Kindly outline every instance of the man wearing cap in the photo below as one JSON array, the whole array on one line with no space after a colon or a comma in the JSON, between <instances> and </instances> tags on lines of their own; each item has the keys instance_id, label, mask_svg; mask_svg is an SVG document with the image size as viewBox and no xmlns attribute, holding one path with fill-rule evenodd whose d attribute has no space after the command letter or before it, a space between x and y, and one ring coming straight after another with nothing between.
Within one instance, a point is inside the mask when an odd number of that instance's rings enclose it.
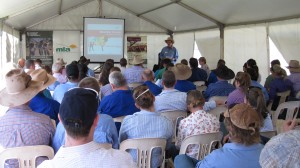
<instances>
[{"instance_id":1,"label":"man wearing cap","mask_svg":"<svg viewBox=\"0 0 300 168\"><path fill-rule=\"evenodd\" d=\"M287 68L288 68L291 74L286 78L291 81L293 85L294 94L293 92L292 94L293 96L297 96L296 95L300 90L300 68L299 61L297 60L290 60L289 65Z\"/></svg>"},{"instance_id":2,"label":"man wearing cap","mask_svg":"<svg viewBox=\"0 0 300 168\"><path fill-rule=\"evenodd\" d=\"M156 96L162 92L162 88L161 88L154 83L154 76L153 71L149 70L151 69L146 69L143 71L142 78L143 80L145 85L147 85L150 90L151 93L155 96Z\"/></svg>"},{"instance_id":3,"label":"man wearing cap","mask_svg":"<svg viewBox=\"0 0 300 168\"><path fill-rule=\"evenodd\" d=\"M37 94L44 89L43 82L39 81L35 81L27 74L21 69L15 69L8 72L5 77L6 83L6 88L0 91L0 104L3 106L9 107L8 111L0 118L0 146L5 148L12 147L24 146L37 145L49 145L54 134L55 130L54 126L51 121L49 117L43 114L37 113L31 110L28 105L31 99Z\"/></svg>"},{"instance_id":4,"label":"man wearing cap","mask_svg":"<svg viewBox=\"0 0 300 168\"><path fill-rule=\"evenodd\" d=\"M225 118L225 123L229 132L230 138L231 143L227 143L221 148L215 150L199 161L190 157L186 155L178 155L175 159L175 167L178 168L194 167L199 168L214 167L219 168L223 167L228 168L260 168L259 159L260 154L263 147L260 143L260 132L261 122L260 118L258 114L250 105L244 104L238 104L224 114Z\"/></svg>"},{"instance_id":5,"label":"man wearing cap","mask_svg":"<svg viewBox=\"0 0 300 168\"><path fill-rule=\"evenodd\" d=\"M58 115L60 104L56 101L52 99L48 98L44 95L43 90L56 81L56 79L52 76L48 74L47 73L44 69L36 69L38 70L34 70L30 75L32 78L32 80L39 81L43 82L43 86L42 89L44 89L40 92L34 97L32 99L29 104L29 106L33 111L44 114L48 116L52 119L56 121L56 125L59 121L58 120Z\"/></svg>"},{"instance_id":6,"label":"man wearing cap","mask_svg":"<svg viewBox=\"0 0 300 168\"><path fill-rule=\"evenodd\" d=\"M143 82L142 78L142 74L144 70L143 65L144 60L139 56L135 55L131 63L133 66L129 68L126 69L124 73L124 75L126 79L128 84L135 83L141 83Z\"/></svg>"},{"instance_id":7,"label":"man wearing cap","mask_svg":"<svg viewBox=\"0 0 300 168\"><path fill-rule=\"evenodd\" d=\"M173 110L178 110L185 111L187 110L187 106L186 101L187 94L184 92L179 91L175 88L176 80L174 72L167 70L163 75L162 80L163 90L160 94L155 97L155 103L154 101L155 109L157 112L161 112ZM216 107L216 103L214 100L207 102L206 101L203 107L204 110L207 111Z\"/></svg>"},{"instance_id":8,"label":"man wearing cap","mask_svg":"<svg viewBox=\"0 0 300 168\"><path fill-rule=\"evenodd\" d=\"M232 84L228 83L228 80L230 80L234 78L235 76L234 72L226 66L222 64L215 70L215 74L216 74L218 81L215 83L213 83L209 84L204 94L205 99L207 100L211 97L216 96L228 96L235 88Z\"/></svg>"},{"instance_id":9,"label":"man wearing cap","mask_svg":"<svg viewBox=\"0 0 300 168\"><path fill-rule=\"evenodd\" d=\"M65 95L60 106L59 119L62 123L66 131L65 145L61 147L52 160L48 160L43 162L39 167L59 167L63 168L84 167L126 167L130 168L136 166L131 157L128 153L110 148L108 149L104 147L104 146L93 141L93 136L99 119L99 115L97 115L98 101L98 93L93 90L81 88L76 88L68 91Z\"/></svg>"},{"instance_id":10,"label":"man wearing cap","mask_svg":"<svg viewBox=\"0 0 300 168\"><path fill-rule=\"evenodd\" d=\"M176 89L182 92L187 92L191 90L196 90L196 86L191 82L187 80L190 76L191 78L192 73L191 69L188 66L181 63L179 63L170 69L170 70L174 72L177 82L176 81L175 89Z\"/></svg>"},{"instance_id":11,"label":"man wearing cap","mask_svg":"<svg viewBox=\"0 0 300 168\"><path fill-rule=\"evenodd\" d=\"M73 63L72 63L68 65L67 64L66 71L68 79L68 82L64 83L66 84L61 84L56 87L53 94L53 99L61 103L62 99L63 99L65 92L66 92L70 89L78 86L79 78L79 70L77 64Z\"/></svg>"},{"instance_id":12,"label":"man wearing cap","mask_svg":"<svg viewBox=\"0 0 300 168\"><path fill-rule=\"evenodd\" d=\"M173 64L175 64L179 56L178 57L178 52L176 48L173 46L174 42L174 40L170 37L168 37L165 41L167 45L167 46L164 47L159 54L159 57L161 60L167 58L171 59Z\"/></svg>"},{"instance_id":13,"label":"man wearing cap","mask_svg":"<svg viewBox=\"0 0 300 168\"><path fill-rule=\"evenodd\" d=\"M95 142L100 143L107 143L112 144L112 148L117 149L119 148L119 143L118 138L119 138L116 126L111 116L104 114L97 114L100 116L99 119L97 126L94 133L94 137L93 138ZM55 134L53 138L52 145L53 148L55 153L59 150L59 148L65 144L65 130L61 122L57 125L56 129ZM87 77L80 81L79 86L81 88L93 89L97 92L99 93L100 89L99 83L98 82L95 78L91 77Z\"/></svg>"}]
</instances>

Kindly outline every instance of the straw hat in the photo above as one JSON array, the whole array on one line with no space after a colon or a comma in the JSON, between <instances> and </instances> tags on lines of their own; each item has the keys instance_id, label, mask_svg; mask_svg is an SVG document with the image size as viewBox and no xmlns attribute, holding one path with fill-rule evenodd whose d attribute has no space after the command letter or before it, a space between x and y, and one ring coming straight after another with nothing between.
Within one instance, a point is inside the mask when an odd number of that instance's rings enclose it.
<instances>
[{"instance_id":1,"label":"straw hat","mask_svg":"<svg viewBox=\"0 0 300 168\"><path fill-rule=\"evenodd\" d=\"M43 82L43 87L42 85L41 91L45 89L56 81L56 78L51 75L47 74L47 72L43 69L38 69L33 71L30 73L31 79L35 81L39 81Z\"/></svg>"},{"instance_id":2,"label":"straw hat","mask_svg":"<svg viewBox=\"0 0 300 168\"><path fill-rule=\"evenodd\" d=\"M0 104L4 106L11 107L13 107L21 105L26 103L32 99L37 93L39 93L42 87L43 83L39 81L35 81L30 78L32 77L27 74L21 69L13 69L7 73L5 77L6 83L6 88L0 91Z\"/></svg>"},{"instance_id":3,"label":"straw hat","mask_svg":"<svg viewBox=\"0 0 300 168\"><path fill-rule=\"evenodd\" d=\"M56 62L56 63L60 63L63 67L64 66L68 63L66 62L64 62L63 58L58 58Z\"/></svg>"},{"instance_id":4,"label":"straw hat","mask_svg":"<svg viewBox=\"0 0 300 168\"><path fill-rule=\"evenodd\" d=\"M131 63L131 64L136 65L144 63L144 61L141 56L139 56L135 55Z\"/></svg>"},{"instance_id":5,"label":"straw hat","mask_svg":"<svg viewBox=\"0 0 300 168\"><path fill-rule=\"evenodd\" d=\"M300 68L299 61L295 60L290 60L289 65L287 68L291 71L289 72L300 72Z\"/></svg>"},{"instance_id":6,"label":"straw hat","mask_svg":"<svg viewBox=\"0 0 300 168\"><path fill-rule=\"evenodd\" d=\"M170 37L168 37L165 41L167 44L167 41L170 41L174 44L175 41Z\"/></svg>"},{"instance_id":7,"label":"straw hat","mask_svg":"<svg viewBox=\"0 0 300 168\"><path fill-rule=\"evenodd\" d=\"M192 72L190 68L188 68L190 67L186 65L181 63L177 63L175 66L170 69L170 70L174 72L176 79L177 80L185 80L189 78L192 74Z\"/></svg>"}]
</instances>

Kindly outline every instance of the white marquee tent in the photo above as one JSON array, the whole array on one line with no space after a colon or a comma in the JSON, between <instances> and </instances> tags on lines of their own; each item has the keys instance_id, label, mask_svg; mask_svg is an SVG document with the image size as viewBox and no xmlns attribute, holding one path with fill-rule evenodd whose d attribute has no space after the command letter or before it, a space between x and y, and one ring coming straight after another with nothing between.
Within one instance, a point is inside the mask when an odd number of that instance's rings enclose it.
<instances>
[{"instance_id":1,"label":"white marquee tent","mask_svg":"<svg viewBox=\"0 0 300 168\"><path fill-rule=\"evenodd\" d=\"M244 63L251 57L257 61L263 81L268 74L269 60L269 37L273 41L286 60L299 59L300 47L300 0L294 0L173 0L58 0L0 0L0 12L1 58L0 62L1 74L0 80L3 80L3 75L7 69L11 68L18 58L25 57L25 37L24 32L35 30L48 30L53 31L53 38L54 46L64 43L74 43L82 46L83 17L125 18L125 35L146 35L148 48L148 67L152 67L157 61L157 54L164 45L164 39L172 34L175 40L175 47L179 50L180 59L193 57L195 41L202 55L206 57L209 65L213 70L218 59L222 58L226 59L226 64L236 72L241 70ZM79 58L82 54L82 47L71 53L54 53L54 59L62 57L69 62Z\"/></svg>"}]
</instances>

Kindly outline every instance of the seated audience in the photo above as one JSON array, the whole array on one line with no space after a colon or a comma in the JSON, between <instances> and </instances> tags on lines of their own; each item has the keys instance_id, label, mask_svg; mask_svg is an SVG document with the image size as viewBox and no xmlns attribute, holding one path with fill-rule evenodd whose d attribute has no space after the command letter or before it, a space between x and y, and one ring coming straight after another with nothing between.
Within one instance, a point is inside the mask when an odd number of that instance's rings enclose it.
<instances>
[{"instance_id":1,"label":"seated audience","mask_svg":"<svg viewBox=\"0 0 300 168\"><path fill-rule=\"evenodd\" d=\"M37 59L34 61L35 67L35 69L39 69L43 68L42 61L41 59Z\"/></svg>"},{"instance_id":2,"label":"seated audience","mask_svg":"<svg viewBox=\"0 0 300 168\"><path fill-rule=\"evenodd\" d=\"M32 60L26 60L25 63L24 71L27 73L28 73L32 72L35 68L34 61Z\"/></svg>"},{"instance_id":3,"label":"seated audience","mask_svg":"<svg viewBox=\"0 0 300 168\"><path fill-rule=\"evenodd\" d=\"M284 79L284 72L285 72L280 66L276 64L272 68L274 78L272 82L270 84L269 99L269 103L273 103L272 104L271 110L276 110L279 103L280 97L276 95L280 92L284 92L290 90L291 90L291 94L293 92L293 88L292 84L290 80Z\"/></svg>"},{"instance_id":4,"label":"seated audience","mask_svg":"<svg viewBox=\"0 0 300 168\"><path fill-rule=\"evenodd\" d=\"M85 72L85 75L82 74L81 76L84 77L82 76L95 77L95 74L93 70L88 67L89 63L90 63L90 59L88 59L84 56L81 56L79 61L78 62L79 64L83 64L86 65L82 67L87 68L87 70L82 71Z\"/></svg>"},{"instance_id":5,"label":"seated audience","mask_svg":"<svg viewBox=\"0 0 300 168\"><path fill-rule=\"evenodd\" d=\"M111 86L109 83L105 85L100 88L101 98L101 99L105 96L112 94L113 91ZM121 72L120 68L118 67L113 67L111 68L110 69L109 74L115 71Z\"/></svg>"},{"instance_id":6,"label":"seated audience","mask_svg":"<svg viewBox=\"0 0 300 168\"><path fill-rule=\"evenodd\" d=\"M66 131L65 145L60 148L52 160L48 160L43 162L39 167L59 167L63 168L86 167L120 167L120 166L129 168L136 167L130 155L125 152L116 150L112 148L108 149L101 145L93 141L94 132L98 123L99 117L97 114L98 100L98 96L97 92L90 89L76 88L66 92L61 104L59 115L60 122L62 123Z\"/></svg>"},{"instance_id":7,"label":"seated audience","mask_svg":"<svg viewBox=\"0 0 300 168\"><path fill-rule=\"evenodd\" d=\"M292 120L294 121L289 121L284 123L283 127L284 133L280 133L280 134L274 137L266 144L261 152L260 159L260 165L264 168L296 168L300 167L300 160L299 162L300 154L300 134L299 125L297 130L297 127L296 129L297 123L296 119Z\"/></svg>"},{"instance_id":8,"label":"seated audience","mask_svg":"<svg viewBox=\"0 0 300 168\"><path fill-rule=\"evenodd\" d=\"M170 69L170 70L174 72L176 79L177 80L175 85L175 89L176 89L182 92L187 92L191 90L196 90L196 86L191 82L187 80L192 74L192 72L190 68L186 65L179 63Z\"/></svg>"},{"instance_id":9,"label":"seated audience","mask_svg":"<svg viewBox=\"0 0 300 168\"><path fill-rule=\"evenodd\" d=\"M180 63L185 64L183 65L188 65L188 61L186 59L182 59Z\"/></svg>"},{"instance_id":10,"label":"seated audience","mask_svg":"<svg viewBox=\"0 0 300 168\"><path fill-rule=\"evenodd\" d=\"M67 65L66 69L66 73L67 75L68 81L67 83L58 85L55 89L53 95L53 99L61 103L62 100L64 96L65 92L66 92L70 89L78 86L79 78L79 70L77 64L73 63Z\"/></svg>"},{"instance_id":11,"label":"seated audience","mask_svg":"<svg viewBox=\"0 0 300 168\"><path fill-rule=\"evenodd\" d=\"M204 57L200 57L199 60L200 68L206 71L207 75L208 77L210 73L210 70L207 64L206 63L206 58Z\"/></svg>"},{"instance_id":12,"label":"seated audience","mask_svg":"<svg viewBox=\"0 0 300 168\"><path fill-rule=\"evenodd\" d=\"M264 96L260 88L250 87L247 92L246 94L245 101L248 105L250 105L255 108L261 118L261 119L263 123L261 129L260 127L260 132L268 131L272 131L274 130L272 120L270 115L266 106L266 103L264 99Z\"/></svg>"},{"instance_id":13,"label":"seated audience","mask_svg":"<svg viewBox=\"0 0 300 168\"><path fill-rule=\"evenodd\" d=\"M104 97L101 101L98 110L101 114L105 114L109 115L114 118L122 116L131 115L139 110L135 105L134 99L133 99L131 90L129 90L127 84L126 80L122 74L123 73L119 72L115 71L116 72L112 72L109 76L109 81L112 88L113 92L112 94ZM120 123L116 123L116 126L119 131L120 125Z\"/></svg>"},{"instance_id":14,"label":"seated audience","mask_svg":"<svg viewBox=\"0 0 300 168\"><path fill-rule=\"evenodd\" d=\"M3 106L9 107L8 111L0 118L0 145L4 148L23 146L40 145L49 145L54 134L55 130L54 126L49 117L43 114L38 113L31 110L28 105L32 98L44 89L43 82L39 81L35 81L27 74L21 69L15 69L8 72L5 77L6 85L4 89L0 91L0 104Z\"/></svg>"},{"instance_id":15,"label":"seated audience","mask_svg":"<svg viewBox=\"0 0 300 168\"><path fill-rule=\"evenodd\" d=\"M61 63L54 63L52 66L53 75L60 84L66 83L67 82L67 78L63 75L62 76L62 72L63 68Z\"/></svg>"},{"instance_id":16,"label":"seated audience","mask_svg":"<svg viewBox=\"0 0 300 168\"><path fill-rule=\"evenodd\" d=\"M112 148L117 149L118 149L119 145L117 129L113 120L109 115L103 114L99 114L98 113L99 117L98 123L95 129L93 140L98 143L108 143L112 144ZM55 154L59 149L59 148L65 144L65 130L62 123L60 122L57 126L52 142L52 147L53 147ZM81 88L93 89L97 92L99 92L100 88L96 79L92 77L87 77L80 81L79 86Z\"/></svg>"},{"instance_id":17,"label":"seated audience","mask_svg":"<svg viewBox=\"0 0 300 168\"><path fill-rule=\"evenodd\" d=\"M291 95L295 97L296 95L300 90L300 68L299 61L295 60L290 60L288 68L291 74L289 76L285 77L292 82L293 86L293 91L294 91Z\"/></svg>"},{"instance_id":18,"label":"seated audience","mask_svg":"<svg viewBox=\"0 0 300 168\"><path fill-rule=\"evenodd\" d=\"M143 65L144 61L141 56L134 56L134 57L131 63L133 66L129 68L126 69L124 73L125 79L126 79L128 84L135 83L140 83L144 82L142 80L142 74L144 70Z\"/></svg>"},{"instance_id":19,"label":"seated audience","mask_svg":"<svg viewBox=\"0 0 300 168\"><path fill-rule=\"evenodd\" d=\"M272 67L277 64L278 65L280 66L280 62L277 58L276 60L271 61L271 65L270 70L271 73L266 79L264 86L267 90L268 92L270 88L270 83L273 81L274 77L275 76L271 74L275 73L272 71L273 69ZM283 76L287 76L286 73L285 69L284 72L285 75Z\"/></svg>"},{"instance_id":20,"label":"seated audience","mask_svg":"<svg viewBox=\"0 0 300 168\"><path fill-rule=\"evenodd\" d=\"M181 92L174 88L176 83L176 81L175 74L171 71L167 70L163 75L162 82L163 87L163 91L157 96L155 97L156 101L154 102L155 106L155 111L160 112L168 111L173 110L177 110L186 111L187 109L186 99L187 95L185 92ZM207 111L216 107L217 102L213 101L206 102L204 106L204 110Z\"/></svg>"},{"instance_id":21,"label":"seated audience","mask_svg":"<svg viewBox=\"0 0 300 168\"><path fill-rule=\"evenodd\" d=\"M207 79L207 74L205 70L198 68L198 62L196 58L190 58L189 63L192 71L192 75L186 80L193 82L198 81L206 81Z\"/></svg>"},{"instance_id":22,"label":"seated audience","mask_svg":"<svg viewBox=\"0 0 300 168\"><path fill-rule=\"evenodd\" d=\"M143 80L145 85L149 87L147 88L149 88L151 93L155 96L156 96L162 92L162 88L161 88L154 83L154 75L152 71L148 69L146 69L143 71L142 78Z\"/></svg>"},{"instance_id":23,"label":"seated audience","mask_svg":"<svg viewBox=\"0 0 300 168\"><path fill-rule=\"evenodd\" d=\"M181 120L178 128L178 132L176 144L177 148L180 149L180 147L185 138L189 136L202 134L209 133L218 132L220 127L220 125L219 121L216 116L215 116L204 111L203 108L205 101L200 91L195 90L188 92L186 101L188 110L192 113L189 116L182 120ZM197 150L198 149L198 145L190 145L187 150L187 155L193 157L194 159L197 155L196 149Z\"/></svg>"},{"instance_id":24,"label":"seated audience","mask_svg":"<svg viewBox=\"0 0 300 168\"><path fill-rule=\"evenodd\" d=\"M67 78L65 65L66 67L67 63L68 62L64 62L63 58L57 58L56 64L57 63L58 63L62 65L62 69L61 73L65 78L66 80Z\"/></svg>"},{"instance_id":25,"label":"seated audience","mask_svg":"<svg viewBox=\"0 0 300 168\"><path fill-rule=\"evenodd\" d=\"M42 91L37 94L37 95L33 97L29 104L29 106L33 111L44 114L48 116L52 119L56 121L56 125L59 122L58 117L58 115L60 104L56 101L45 96L43 92L47 87L56 81L56 79L52 76L48 74L47 73L45 70L41 69L36 69L38 70L34 70L30 75L33 81L41 81L43 84Z\"/></svg>"},{"instance_id":26,"label":"seated audience","mask_svg":"<svg viewBox=\"0 0 300 168\"><path fill-rule=\"evenodd\" d=\"M225 61L223 59L219 59L218 61L216 69L214 69L215 70L211 70L207 81L207 85L208 85L212 83L216 83L218 81L217 77L215 73L216 70L221 65L225 65Z\"/></svg>"},{"instance_id":27,"label":"seated audience","mask_svg":"<svg viewBox=\"0 0 300 168\"><path fill-rule=\"evenodd\" d=\"M226 143L222 148L214 150L209 154L199 161L190 157L186 155L178 155L175 159L175 167L178 168L196 167L197 168L206 168L210 167L221 168L225 167L228 168L260 168L259 159L260 153L263 147L260 143L260 135L259 131L261 122L257 112L250 106L246 104L238 104L224 114L225 118L225 123L229 131L230 139L230 143Z\"/></svg>"},{"instance_id":28,"label":"seated audience","mask_svg":"<svg viewBox=\"0 0 300 168\"><path fill-rule=\"evenodd\" d=\"M126 69L127 64L127 60L125 58L121 58L120 60L120 64L121 68L120 66L121 73L124 73Z\"/></svg>"},{"instance_id":29,"label":"seated audience","mask_svg":"<svg viewBox=\"0 0 300 168\"><path fill-rule=\"evenodd\" d=\"M133 90L133 97L135 101L135 105L142 111L137 112L132 115L126 116L123 121L121 126L119 139L120 143L126 139L147 138L163 138L167 140L167 148L170 147L173 133L174 130L172 121L161 115L155 112L154 105L155 98L153 94L152 94L147 86L139 86ZM163 158L161 149L155 149L152 153L151 163L151 167L155 168L160 166ZM136 162L137 160L136 151L129 151L133 157Z\"/></svg>"},{"instance_id":30,"label":"seated audience","mask_svg":"<svg viewBox=\"0 0 300 168\"><path fill-rule=\"evenodd\" d=\"M21 58L18 60L17 67L18 68L19 68L23 69L25 66L25 61L27 61L23 58Z\"/></svg>"},{"instance_id":31,"label":"seated audience","mask_svg":"<svg viewBox=\"0 0 300 168\"><path fill-rule=\"evenodd\" d=\"M166 58L161 61L163 66L163 68L156 71L155 74L155 78L156 80L161 79L163 74L167 69L170 64L171 64L171 60L168 58Z\"/></svg>"},{"instance_id":32,"label":"seated audience","mask_svg":"<svg viewBox=\"0 0 300 168\"><path fill-rule=\"evenodd\" d=\"M261 80L261 76L259 72L259 69L255 60L251 58L252 59L247 60L246 64L247 62L247 68L251 68L255 70L255 71L258 75L257 81L259 84Z\"/></svg>"},{"instance_id":33,"label":"seated audience","mask_svg":"<svg viewBox=\"0 0 300 168\"><path fill-rule=\"evenodd\" d=\"M87 72L88 74L88 69L87 65L82 63L78 63L77 66L78 66L79 74L79 81L80 81L86 77L88 77Z\"/></svg>"},{"instance_id":34,"label":"seated audience","mask_svg":"<svg viewBox=\"0 0 300 168\"><path fill-rule=\"evenodd\" d=\"M236 89L228 95L227 103L227 107L231 108L233 106L231 105L242 103L244 102L244 98L247 91L251 83L250 75L248 73L242 72L238 72L236 75L234 82Z\"/></svg>"},{"instance_id":35,"label":"seated audience","mask_svg":"<svg viewBox=\"0 0 300 168\"><path fill-rule=\"evenodd\" d=\"M109 84L109 80L108 80L110 72L110 69L115 66L110 62L105 62L102 68L99 79L99 82L101 86L105 86L105 85Z\"/></svg>"},{"instance_id":36,"label":"seated audience","mask_svg":"<svg viewBox=\"0 0 300 168\"><path fill-rule=\"evenodd\" d=\"M216 74L218 81L215 83L210 83L204 93L204 97L205 97L207 101L210 97L217 96L227 96L234 90L235 90L234 86L227 81L233 79L235 75L233 71L226 66L222 64L213 72Z\"/></svg>"},{"instance_id":37,"label":"seated audience","mask_svg":"<svg viewBox=\"0 0 300 168\"><path fill-rule=\"evenodd\" d=\"M247 68L246 70L246 74L247 72L250 76L251 80L251 86L257 87L260 88L264 95L264 98L265 102L268 102L269 98L268 92L267 92L266 88L264 88L261 84L257 82L258 76L257 72L255 72L257 71L251 68Z\"/></svg>"}]
</instances>

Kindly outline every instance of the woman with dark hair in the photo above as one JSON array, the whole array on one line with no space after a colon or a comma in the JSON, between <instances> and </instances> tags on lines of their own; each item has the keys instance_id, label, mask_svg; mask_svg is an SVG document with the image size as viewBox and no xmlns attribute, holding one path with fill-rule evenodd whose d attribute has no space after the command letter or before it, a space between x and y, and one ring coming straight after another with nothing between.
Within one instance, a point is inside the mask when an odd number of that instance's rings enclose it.
<instances>
[{"instance_id":1,"label":"woman with dark hair","mask_svg":"<svg viewBox=\"0 0 300 168\"><path fill-rule=\"evenodd\" d=\"M99 82L101 86L103 86L109 83L108 77L109 77L110 70L114 65L110 62L106 62L103 66L102 71L100 75Z\"/></svg>"},{"instance_id":2,"label":"woman with dark hair","mask_svg":"<svg viewBox=\"0 0 300 168\"><path fill-rule=\"evenodd\" d=\"M244 72L238 72L236 76L234 82L234 86L235 84L236 89L228 95L227 103L227 107L229 107L229 109L232 105L242 103L244 102L244 98L247 91L247 90L251 84L251 79L249 74Z\"/></svg>"},{"instance_id":3,"label":"woman with dark hair","mask_svg":"<svg viewBox=\"0 0 300 168\"><path fill-rule=\"evenodd\" d=\"M216 69L212 70L211 71L208 78L207 82L207 86L211 83L216 83L218 80L215 72L218 68L219 66L224 65L225 65L225 61L223 59L219 59L219 61L218 61Z\"/></svg>"},{"instance_id":4,"label":"woman with dark hair","mask_svg":"<svg viewBox=\"0 0 300 168\"><path fill-rule=\"evenodd\" d=\"M261 151L263 146L260 142L260 134L259 130L261 126L261 121L259 116L257 112L249 105L242 103L243 104L238 104L228 111L224 112L225 119L225 123L226 127L229 132L229 137L230 143L225 143L223 147L215 150L211 153L206 156L201 160L197 160L190 157L184 154L182 155L178 155L175 159L175 168L185 168L189 167L204 168L210 167L219 168L242 168L260 168L259 159Z\"/></svg>"},{"instance_id":5,"label":"woman with dark hair","mask_svg":"<svg viewBox=\"0 0 300 168\"><path fill-rule=\"evenodd\" d=\"M261 118L262 122L262 126L260 129L261 132L268 131L273 131L273 127L272 120L268 111L267 106L266 108L266 103L264 99L264 95L261 89L259 88L254 87L250 87L247 92L246 94L245 101L243 101L247 104L252 106L258 113Z\"/></svg>"},{"instance_id":6,"label":"woman with dark hair","mask_svg":"<svg viewBox=\"0 0 300 168\"><path fill-rule=\"evenodd\" d=\"M80 82L83 78L87 77L88 68L86 64L80 63L78 64L77 64L79 72L79 80Z\"/></svg>"},{"instance_id":7,"label":"woman with dark hair","mask_svg":"<svg viewBox=\"0 0 300 168\"><path fill-rule=\"evenodd\" d=\"M147 86L142 85L134 89L133 94L133 99L134 97L136 107L142 110L126 117L125 117L123 121L120 130L119 143L127 139L144 138L163 138L167 140L167 149L170 147L173 133L173 126L172 121L160 115L160 113L155 112L154 103L156 97L152 94ZM160 166L163 158L161 149L157 148L152 151L151 167L155 167L155 168ZM136 151L130 150L131 155L132 155L134 160L137 161Z\"/></svg>"},{"instance_id":8,"label":"woman with dark hair","mask_svg":"<svg viewBox=\"0 0 300 168\"><path fill-rule=\"evenodd\" d=\"M189 63L192 71L192 75L187 80L192 82L199 81L206 81L207 77L207 75L206 71L198 67L198 62L196 58L190 58Z\"/></svg>"},{"instance_id":9,"label":"woman with dark hair","mask_svg":"<svg viewBox=\"0 0 300 168\"><path fill-rule=\"evenodd\" d=\"M261 80L261 75L259 73L259 69L255 60L251 58L252 59L250 59L246 62L247 66L247 68L251 68L255 70L258 75L257 81L260 82Z\"/></svg>"}]
</instances>

